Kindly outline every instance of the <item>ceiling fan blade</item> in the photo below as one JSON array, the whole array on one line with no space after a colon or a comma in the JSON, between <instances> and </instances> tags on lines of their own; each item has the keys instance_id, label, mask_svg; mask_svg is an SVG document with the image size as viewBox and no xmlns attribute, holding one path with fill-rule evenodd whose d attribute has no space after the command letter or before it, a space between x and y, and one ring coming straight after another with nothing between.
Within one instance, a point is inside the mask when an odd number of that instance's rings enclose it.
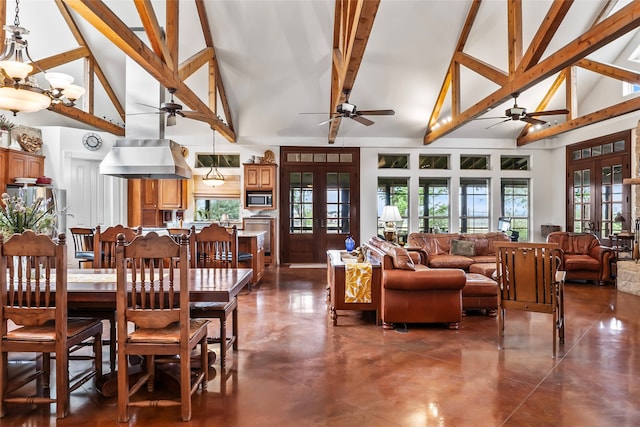
<instances>
[{"instance_id":1,"label":"ceiling fan blade","mask_svg":"<svg viewBox=\"0 0 640 427\"><path fill-rule=\"evenodd\" d=\"M526 116L526 117L521 118L520 120L528 123L536 125L536 124L541 125L548 124L546 123L548 122L531 117Z\"/></svg>"},{"instance_id":2,"label":"ceiling fan blade","mask_svg":"<svg viewBox=\"0 0 640 427\"><path fill-rule=\"evenodd\" d=\"M560 110L555 110L537 111L525 114L527 115L525 116L534 116L555 115L561 115L568 114L570 110L564 109L558 109Z\"/></svg>"},{"instance_id":3,"label":"ceiling fan blade","mask_svg":"<svg viewBox=\"0 0 640 427\"><path fill-rule=\"evenodd\" d=\"M327 120L323 121L319 123L318 122L318 126L321 126L325 124L329 123L334 120L340 118L344 117L340 115L337 116L333 117Z\"/></svg>"},{"instance_id":4,"label":"ceiling fan blade","mask_svg":"<svg viewBox=\"0 0 640 427\"><path fill-rule=\"evenodd\" d=\"M141 115L158 114L164 114L164 112L160 111L156 111L158 112L150 112L132 113L126 113L126 116Z\"/></svg>"},{"instance_id":5,"label":"ceiling fan blade","mask_svg":"<svg viewBox=\"0 0 640 427\"><path fill-rule=\"evenodd\" d=\"M506 119L499 122L493 124L485 128L485 129L489 129L502 123L513 120L510 118L506 118Z\"/></svg>"},{"instance_id":6,"label":"ceiling fan blade","mask_svg":"<svg viewBox=\"0 0 640 427\"><path fill-rule=\"evenodd\" d=\"M511 117L505 116L495 116L491 117L478 117L473 120L477 120L494 119L511 119Z\"/></svg>"},{"instance_id":7,"label":"ceiling fan blade","mask_svg":"<svg viewBox=\"0 0 640 427\"><path fill-rule=\"evenodd\" d=\"M148 104L140 103L136 103L139 105L145 106L153 109L156 110L162 111L161 109L156 106L153 106Z\"/></svg>"},{"instance_id":8,"label":"ceiling fan blade","mask_svg":"<svg viewBox=\"0 0 640 427\"><path fill-rule=\"evenodd\" d=\"M350 116L348 117L366 126L369 126L376 123L368 119L358 115L353 115L355 116Z\"/></svg>"},{"instance_id":9,"label":"ceiling fan blade","mask_svg":"<svg viewBox=\"0 0 640 427\"><path fill-rule=\"evenodd\" d=\"M391 109L386 109L388 110L357 110L357 114L362 115L395 115L395 111Z\"/></svg>"}]
</instances>

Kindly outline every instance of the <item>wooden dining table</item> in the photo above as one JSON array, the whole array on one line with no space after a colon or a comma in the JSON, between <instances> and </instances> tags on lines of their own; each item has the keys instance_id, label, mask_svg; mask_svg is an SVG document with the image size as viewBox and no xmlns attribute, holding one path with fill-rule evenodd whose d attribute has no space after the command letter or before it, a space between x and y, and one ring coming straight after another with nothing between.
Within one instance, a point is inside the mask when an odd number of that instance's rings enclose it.
<instances>
[{"instance_id":1,"label":"wooden dining table","mask_svg":"<svg viewBox=\"0 0 640 427\"><path fill-rule=\"evenodd\" d=\"M67 274L67 301L69 311L89 314L93 311L103 313L107 312L115 313L116 308L117 278L115 269L68 269ZM227 302L235 299L241 290L250 283L253 273L251 268L195 268L189 270L189 294L191 302ZM110 362L111 372L98 382L98 391L106 396L113 395L116 389L115 364L116 359L115 346L110 345ZM116 340L115 323L115 316L110 316L110 340ZM177 276L176 285L180 284Z\"/></svg>"}]
</instances>

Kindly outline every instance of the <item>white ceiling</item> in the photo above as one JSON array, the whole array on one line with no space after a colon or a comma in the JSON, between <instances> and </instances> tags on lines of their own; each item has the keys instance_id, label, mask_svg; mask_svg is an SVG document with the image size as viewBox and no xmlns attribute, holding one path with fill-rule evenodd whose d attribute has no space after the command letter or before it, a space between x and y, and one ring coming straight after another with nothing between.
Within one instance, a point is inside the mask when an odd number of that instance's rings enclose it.
<instances>
[{"instance_id":1,"label":"white ceiling","mask_svg":"<svg viewBox=\"0 0 640 427\"><path fill-rule=\"evenodd\" d=\"M304 145L327 145L328 125L317 126L329 116L334 0L204 0L239 144ZM395 109L396 116L371 117L376 123L369 127L350 120L342 120L337 139L361 145L384 144L389 140L407 140L419 147L471 2L467 0L382 0L350 99L360 109ZM77 46L52 0L30 0L20 2L20 24L32 31L28 38L32 57L36 60ZM507 62L506 25L506 0L484 0L464 52L504 70ZM111 82L122 104L142 103L156 105L160 103L156 90L138 99L126 99L134 93L125 87L125 56L92 27L74 14L88 43ZM601 0L577 0L545 55L568 43L589 28L605 2ZM180 5L180 62L205 47L193 1L181 0ZM501 119L475 121L452 133L448 138L514 139L524 126L519 122L510 122L484 129ZM635 31L590 57L640 71L640 66L625 59L639 44ZM551 5L552 0L523 0L523 33L525 49ZM462 88L462 107L466 108L496 89L495 85L469 71L464 71ZM578 81L580 108L594 110L607 105L609 101L589 96L603 79L581 70ZM48 111L21 115L19 122L34 125L58 124L79 127L84 125ZM106 4L130 27L141 27L132 1L108 0ZM173 137L207 133L208 125L196 121L178 118L178 125L167 130ZM119 124L120 120L102 89L97 88L95 113ZM534 112L549 83L536 86L521 95L518 104ZM187 84L204 99L208 95L204 68L188 79ZM82 61L61 68L82 80ZM547 109L564 108L564 95L561 90ZM164 1L152 1L159 21L164 22ZM486 116L501 116L513 103L509 102L490 112ZM13 23L13 1L7 1L8 22ZM565 119L556 116L547 118L551 123Z\"/></svg>"}]
</instances>

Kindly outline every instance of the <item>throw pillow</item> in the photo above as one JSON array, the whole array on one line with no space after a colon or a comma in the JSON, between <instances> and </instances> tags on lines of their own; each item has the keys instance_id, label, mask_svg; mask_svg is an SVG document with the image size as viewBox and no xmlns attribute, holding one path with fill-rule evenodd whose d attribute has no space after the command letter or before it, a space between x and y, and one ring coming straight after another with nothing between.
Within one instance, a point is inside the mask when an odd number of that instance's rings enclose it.
<instances>
[{"instance_id":1,"label":"throw pillow","mask_svg":"<svg viewBox=\"0 0 640 427\"><path fill-rule=\"evenodd\" d=\"M457 255L471 257L475 256L475 242L471 241L455 240L451 240L451 255Z\"/></svg>"}]
</instances>

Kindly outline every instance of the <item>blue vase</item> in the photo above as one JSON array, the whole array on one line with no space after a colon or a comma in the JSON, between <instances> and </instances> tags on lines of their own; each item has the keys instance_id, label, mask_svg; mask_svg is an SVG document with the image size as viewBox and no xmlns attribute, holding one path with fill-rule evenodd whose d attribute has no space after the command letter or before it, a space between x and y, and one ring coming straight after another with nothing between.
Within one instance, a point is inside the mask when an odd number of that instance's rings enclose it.
<instances>
[{"instance_id":1,"label":"blue vase","mask_svg":"<svg viewBox=\"0 0 640 427\"><path fill-rule=\"evenodd\" d=\"M350 252L354 250L355 248L355 242L351 235L347 235L349 236L345 239L345 247L348 252Z\"/></svg>"}]
</instances>

